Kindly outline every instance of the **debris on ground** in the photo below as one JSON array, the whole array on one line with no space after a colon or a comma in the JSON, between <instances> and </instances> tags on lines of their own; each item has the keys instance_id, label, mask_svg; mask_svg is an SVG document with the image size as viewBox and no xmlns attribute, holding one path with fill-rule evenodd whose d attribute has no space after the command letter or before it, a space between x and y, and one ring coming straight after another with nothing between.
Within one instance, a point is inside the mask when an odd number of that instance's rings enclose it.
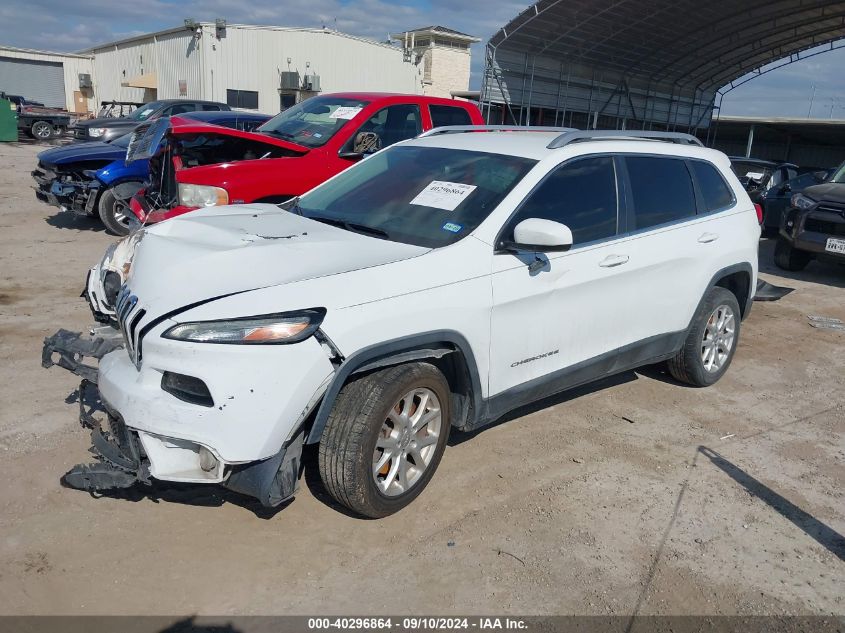
<instances>
[{"instance_id":1,"label":"debris on ground","mask_svg":"<svg viewBox=\"0 0 845 633\"><path fill-rule=\"evenodd\" d=\"M823 329L829 329L845 331L845 324L841 319L814 315L808 315L808 320L811 327Z\"/></svg>"}]
</instances>

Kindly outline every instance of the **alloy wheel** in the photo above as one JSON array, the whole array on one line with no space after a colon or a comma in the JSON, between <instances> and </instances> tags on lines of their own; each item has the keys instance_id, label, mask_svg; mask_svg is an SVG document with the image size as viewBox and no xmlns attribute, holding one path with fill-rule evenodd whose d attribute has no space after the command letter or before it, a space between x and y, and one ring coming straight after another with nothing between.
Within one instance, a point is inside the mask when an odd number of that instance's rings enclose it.
<instances>
[{"instance_id":1,"label":"alloy wheel","mask_svg":"<svg viewBox=\"0 0 845 633\"><path fill-rule=\"evenodd\" d=\"M410 391L400 398L390 410L378 436L372 462L372 475L379 491L386 496L392 497L405 493L413 487L427 469L435 455L442 425L442 413L439 399L431 389L419 388Z\"/></svg>"},{"instance_id":2,"label":"alloy wheel","mask_svg":"<svg viewBox=\"0 0 845 633\"><path fill-rule=\"evenodd\" d=\"M711 314L706 323L701 349L701 357L705 370L712 373L718 372L729 358L735 341L736 319L733 309L727 305L721 304Z\"/></svg>"}]
</instances>

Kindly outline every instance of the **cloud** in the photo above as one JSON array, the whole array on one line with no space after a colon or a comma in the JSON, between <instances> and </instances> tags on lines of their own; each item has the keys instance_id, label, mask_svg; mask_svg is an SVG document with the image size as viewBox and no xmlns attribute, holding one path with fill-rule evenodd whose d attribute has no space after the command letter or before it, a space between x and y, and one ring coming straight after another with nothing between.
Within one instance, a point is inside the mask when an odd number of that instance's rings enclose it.
<instances>
[{"instance_id":1,"label":"cloud","mask_svg":"<svg viewBox=\"0 0 845 633\"><path fill-rule=\"evenodd\" d=\"M336 28L343 32L383 41L389 34L428 25L441 25L480 37L485 41L530 4L519 0L504 0L491 3L487 0L284 0L252 0L238 4L227 0L132 0L128 2L111 0L5 0L0 7L0 43L19 47L63 51L76 51L121 38L176 26L186 17L204 21L222 17L233 23ZM813 116L826 116L835 96L845 94L845 50L826 53L764 75L731 92L725 99L723 112L734 114L766 113L773 115L806 115L812 86L816 85ZM471 87L479 88L484 64L482 43L473 46Z\"/></svg>"}]
</instances>

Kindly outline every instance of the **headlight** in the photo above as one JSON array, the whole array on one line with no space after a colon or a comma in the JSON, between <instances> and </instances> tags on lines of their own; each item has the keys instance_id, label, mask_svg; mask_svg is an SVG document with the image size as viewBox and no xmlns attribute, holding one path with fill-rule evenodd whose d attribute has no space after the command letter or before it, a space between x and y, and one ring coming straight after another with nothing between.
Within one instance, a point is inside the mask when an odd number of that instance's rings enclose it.
<instances>
[{"instance_id":1,"label":"headlight","mask_svg":"<svg viewBox=\"0 0 845 633\"><path fill-rule=\"evenodd\" d=\"M318 329L325 315L325 308L317 308L307 310L226 320L176 324L161 335L165 338L182 341L195 342L233 344L289 344L299 342L308 338Z\"/></svg>"},{"instance_id":2,"label":"headlight","mask_svg":"<svg viewBox=\"0 0 845 633\"><path fill-rule=\"evenodd\" d=\"M178 184L179 202L181 206L196 207L206 207L229 204L228 194L226 190L218 187L198 185L184 184Z\"/></svg>"},{"instance_id":3,"label":"headlight","mask_svg":"<svg viewBox=\"0 0 845 633\"><path fill-rule=\"evenodd\" d=\"M88 128L88 134L90 137L97 138L103 136L106 131L106 128Z\"/></svg>"},{"instance_id":4,"label":"headlight","mask_svg":"<svg viewBox=\"0 0 845 633\"><path fill-rule=\"evenodd\" d=\"M796 208L803 210L808 209L816 204L816 201L800 193L796 193L791 198L791 205Z\"/></svg>"}]
</instances>

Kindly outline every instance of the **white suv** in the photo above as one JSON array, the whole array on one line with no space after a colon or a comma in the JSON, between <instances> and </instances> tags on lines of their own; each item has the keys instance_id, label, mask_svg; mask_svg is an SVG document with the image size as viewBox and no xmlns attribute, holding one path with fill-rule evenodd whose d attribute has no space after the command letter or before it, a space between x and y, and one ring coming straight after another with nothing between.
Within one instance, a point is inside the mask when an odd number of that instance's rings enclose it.
<instances>
[{"instance_id":1,"label":"white suv","mask_svg":"<svg viewBox=\"0 0 845 633\"><path fill-rule=\"evenodd\" d=\"M442 456L452 427L465 432L486 425L511 410L563 390L642 365L666 361L674 378L699 387L714 384L729 367L756 285L759 227L755 209L724 155L681 133L595 132L445 127L383 150L283 207L261 204L209 208L148 228L133 239L131 269L115 303L125 347L103 355L96 378L112 432L92 431L100 463L78 466L64 477L69 486L96 489L160 480L221 484L276 506L296 492L303 444L319 443L319 470L326 487L337 501L363 516L382 517L405 507L427 486Z\"/></svg>"}]
</instances>

